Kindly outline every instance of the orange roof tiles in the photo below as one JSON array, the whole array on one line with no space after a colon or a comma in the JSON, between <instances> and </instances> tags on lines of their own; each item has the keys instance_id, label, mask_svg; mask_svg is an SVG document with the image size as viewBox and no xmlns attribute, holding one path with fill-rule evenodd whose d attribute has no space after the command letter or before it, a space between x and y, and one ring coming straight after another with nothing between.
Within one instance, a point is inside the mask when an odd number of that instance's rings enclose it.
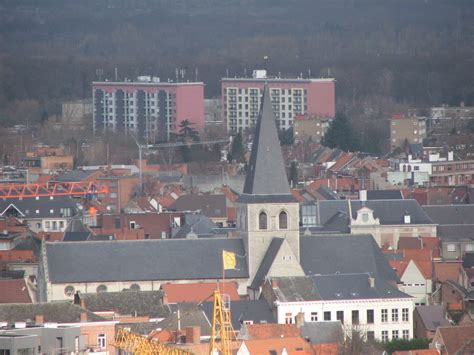
<instances>
[{"instance_id":1,"label":"orange roof tiles","mask_svg":"<svg viewBox=\"0 0 474 355\"><path fill-rule=\"evenodd\" d=\"M392 353L392 355L439 355L439 352L433 349L415 349L417 350L398 351Z\"/></svg>"},{"instance_id":2,"label":"orange roof tiles","mask_svg":"<svg viewBox=\"0 0 474 355\"><path fill-rule=\"evenodd\" d=\"M195 302L197 303L202 302L211 297L216 289L217 283L188 283L186 284L162 284L162 290L164 291L167 303L190 302ZM236 301L241 299L237 291L238 287L236 282L221 282L219 285L221 292L229 295L231 301Z\"/></svg>"},{"instance_id":3,"label":"orange roof tiles","mask_svg":"<svg viewBox=\"0 0 474 355\"><path fill-rule=\"evenodd\" d=\"M439 327L437 333L439 332L446 348L446 353L451 354L455 353L462 348L465 343L474 338L474 325L469 325L465 326Z\"/></svg>"},{"instance_id":4,"label":"orange roof tiles","mask_svg":"<svg viewBox=\"0 0 474 355\"><path fill-rule=\"evenodd\" d=\"M444 282L449 280L451 281L458 282L460 271L462 267L462 262L434 262L434 276L438 282Z\"/></svg>"},{"instance_id":5,"label":"orange roof tiles","mask_svg":"<svg viewBox=\"0 0 474 355\"><path fill-rule=\"evenodd\" d=\"M418 268L426 279L431 279L432 277L433 270L433 266L431 261L414 261Z\"/></svg>"},{"instance_id":6,"label":"orange roof tiles","mask_svg":"<svg viewBox=\"0 0 474 355\"><path fill-rule=\"evenodd\" d=\"M282 338L260 339L245 340L244 342L250 354L270 354L270 351L276 351L276 353L281 354L284 348L289 355L296 354L300 355L309 354L314 354L311 344L300 337L290 337L288 338Z\"/></svg>"},{"instance_id":7,"label":"orange roof tiles","mask_svg":"<svg viewBox=\"0 0 474 355\"><path fill-rule=\"evenodd\" d=\"M288 337L296 337L300 336L300 332L299 328L295 325L289 324L253 324L251 325L246 325L246 327L248 334L251 339L264 339Z\"/></svg>"},{"instance_id":8,"label":"orange roof tiles","mask_svg":"<svg viewBox=\"0 0 474 355\"><path fill-rule=\"evenodd\" d=\"M28 291L28 289L24 279L6 279L4 280L0 280L0 304L13 303L32 303L32 300Z\"/></svg>"},{"instance_id":9,"label":"orange roof tiles","mask_svg":"<svg viewBox=\"0 0 474 355\"><path fill-rule=\"evenodd\" d=\"M396 260L390 260L389 263L391 267L395 270L398 276L398 277L402 277L402 276L406 269L409 263L409 261L403 260L402 261Z\"/></svg>"}]
</instances>

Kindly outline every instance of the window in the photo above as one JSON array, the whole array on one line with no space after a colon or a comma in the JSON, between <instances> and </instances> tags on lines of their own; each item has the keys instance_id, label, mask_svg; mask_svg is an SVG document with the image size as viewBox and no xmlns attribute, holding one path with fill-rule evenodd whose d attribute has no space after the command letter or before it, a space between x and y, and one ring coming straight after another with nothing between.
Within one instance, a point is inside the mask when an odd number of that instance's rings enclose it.
<instances>
[{"instance_id":1,"label":"window","mask_svg":"<svg viewBox=\"0 0 474 355\"><path fill-rule=\"evenodd\" d=\"M281 211L279 215L279 229L287 229L288 227L288 217L286 212L285 211Z\"/></svg>"},{"instance_id":2,"label":"window","mask_svg":"<svg viewBox=\"0 0 474 355\"><path fill-rule=\"evenodd\" d=\"M365 223L367 223L369 219L369 217L367 213L363 213L362 216L362 221Z\"/></svg>"},{"instance_id":3,"label":"window","mask_svg":"<svg viewBox=\"0 0 474 355\"><path fill-rule=\"evenodd\" d=\"M474 251L474 244L467 244L465 248L465 251Z\"/></svg>"},{"instance_id":4,"label":"window","mask_svg":"<svg viewBox=\"0 0 474 355\"><path fill-rule=\"evenodd\" d=\"M374 310L367 310L367 323L369 324L373 324L374 322Z\"/></svg>"},{"instance_id":5,"label":"window","mask_svg":"<svg viewBox=\"0 0 474 355\"><path fill-rule=\"evenodd\" d=\"M120 229L121 227L121 221L120 217L115 217L115 229Z\"/></svg>"},{"instance_id":6,"label":"window","mask_svg":"<svg viewBox=\"0 0 474 355\"><path fill-rule=\"evenodd\" d=\"M99 333L97 336L97 343L100 349L105 349L107 347L106 340L106 334L104 333Z\"/></svg>"},{"instance_id":7,"label":"window","mask_svg":"<svg viewBox=\"0 0 474 355\"><path fill-rule=\"evenodd\" d=\"M292 324L293 322L293 320L292 313L285 313L285 323L288 324Z\"/></svg>"},{"instance_id":8,"label":"window","mask_svg":"<svg viewBox=\"0 0 474 355\"><path fill-rule=\"evenodd\" d=\"M57 223L58 222L54 221L52 223L52 228L53 230L57 230Z\"/></svg>"},{"instance_id":9,"label":"window","mask_svg":"<svg viewBox=\"0 0 474 355\"><path fill-rule=\"evenodd\" d=\"M110 192L110 196L109 194L110 198L117 198L117 193L115 192Z\"/></svg>"},{"instance_id":10,"label":"window","mask_svg":"<svg viewBox=\"0 0 474 355\"><path fill-rule=\"evenodd\" d=\"M409 309L407 308L403 308L402 311L402 321L404 322L408 322L409 320Z\"/></svg>"},{"instance_id":11,"label":"window","mask_svg":"<svg viewBox=\"0 0 474 355\"><path fill-rule=\"evenodd\" d=\"M64 221L59 221L59 227L60 229L64 228Z\"/></svg>"},{"instance_id":12,"label":"window","mask_svg":"<svg viewBox=\"0 0 474 355\"><path fill-rule=\"evenodd\" d=\"M392 339L398 339L399 337L399 331L397 330L393 330L392 333Z\"/></svg>"},{"instance_id":13,"label":"window","mask_svg":"<svg viewBox=\"0 0 474 355\"><path fill-rule=\"evenodd\" d=\"M69 286L65 287L64 294L68 297L72 297L74 295L75 291L74 287L71 285L67 285Z\"/></svg>"},{"instance_id":14,"label":"window","mask_svg":"<svg viewBox=\"0 0 474 355\"><path fill-rule=\"evenodd\" d=\"M455 252L455 244L448 244L447 247L447 251L450 252Z\"/></svg>"},{"instance_id":15,"label":"window","mask_svg":"<svg viewBox=\"0 0 474 355\"><path fill-rule=\"evenodd\" d=\"M398 322L398 309L392 309L392 322Z\"/></svg>"},{"instance_id":16,"label":"window","mask_svg":"<svg viewBox=\"0 0 474 355\"><path fill-rule=\"evenodd\" d=\"M51 225L50 222L51 221L46 221L45 224L45 228L48 229L49 229Z\"/></svg>"},{"instance_id":17,"label":"window","mask_svg":"<svg viewBox=\"0 0 474 355\"><path fill-rule=\"evenodd\" d=\"M330 321L331 319L331 313L330 311L326 311L325 313L324 311L324 320L326 321Z\"/></svg>"},{"instance_id":18,"label":"window","mask_svg":"<svg viewBox=\"0 0 474 355\"><path fill-rule=\"evenodd\" d=\"M96 290L97 292L98 293L107 292L107 287L104 285L99 285Z\"/></svg>"},{"instance_id":19,"label":"window","mask_svg":"<svg viewBox=\"0 0 474 355\"><path fill-rule=\"evenodd\" d=\"M352 324L357 324L355 325L359 324L359 311L357 310L352 310Z\"/></svg>"},{"instance_id":20,"label":"window","mask_svg":"<svg viewBox=\"0 0 474 355\"><path fill-rule=\"evenodd\" d=\"M383 342L387 342L388 340L388 332L387 330L383 330L381 333L382 340Z\"/></svg>"},{"instance_id":21,"label":"window","mask_svg":"<svg viewBox=\"0 0 474 355\"><path fill-rule=\"evenodd\" d=\"M266 213L262 211L259 215L259 229L262 230L266 230L267 228L267 217Z\"/></svg>"},{"instance_id":22,"label":"window","mask_svg":"<svg viewBox=\"0 0 474 355\"><path fill-rule=\"evenodd\" d=\"M344 311L337 311L336 314L336 319L342 323L343 325L344 323Z\"/></svg>"},{"instance_id":23,"label":"window","mask_svg":"<svg viewBox=\"0 0 474 355\"><path fill-rule=\"evenodd\" d=\"M367 341L373 341L375 340L375 336L374 331L367 331Z\"/></svg>"},{"instance_id":24,"label":"window","mask_svg":"<svg viewBox=\"0 0 474 355\"><path fill-rule=\"evenodd\" d=\"M130 288L131 291L140 291L140 286L137 284L135 283L131 285Z\"/></svg>"},{"instance_id":25,"label":"window","mask_svg":"<svg viewBox=\"0 0 474 355\"><path fill-rule=\"evenodd\" d=\"M403 330L402 333L403 339L409 339L409 330Z\"/></svg>"},{"instance_id":26,"label":"window","mask_svg":"<svg viewBox=\"0 0 474 355\"><path fill-rule=\"evenodd\" d=\"M318 321L318 313L316 312L311 312L311 321L314 322Z\"/></svg>"},{"instance_id":27,"label":"window","mask_svg":"<svg viewBox=\"0 0 474 355\"><path fill-rule=\"evenodd\" d=\"M384 323L388 322L388 309L382 309L381 312L381 322Z\"/></svg>"}]
</instances>

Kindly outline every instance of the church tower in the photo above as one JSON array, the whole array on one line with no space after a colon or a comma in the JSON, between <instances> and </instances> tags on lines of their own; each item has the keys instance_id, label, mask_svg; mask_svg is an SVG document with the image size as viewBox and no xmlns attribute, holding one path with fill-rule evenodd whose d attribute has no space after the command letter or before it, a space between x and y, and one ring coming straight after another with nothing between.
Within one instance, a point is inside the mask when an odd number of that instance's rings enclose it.
<instances>
[{"instance_id":1,"label":"church tower","mask_svg":"<svg viewBox=\"0 0 474 355\"><path fill-rule=\"evenodd\" d=\"M246 178L243 192L237 200L237 228L243 235L246 251L250 279L252 281L272 241L276 237L285 239L298 263L300 258L299 243L299 204L291 194L279 141L275 118L267 85L265 85L262 103L258 119Z\"/></svg>"}]
</instances>

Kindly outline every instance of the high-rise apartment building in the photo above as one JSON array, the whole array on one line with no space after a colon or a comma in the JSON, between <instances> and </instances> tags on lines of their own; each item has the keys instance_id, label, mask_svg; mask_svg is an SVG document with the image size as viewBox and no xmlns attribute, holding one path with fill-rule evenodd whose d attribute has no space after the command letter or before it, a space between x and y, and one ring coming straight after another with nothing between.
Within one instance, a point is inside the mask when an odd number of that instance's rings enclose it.
<instances>
[{"instance_id":1,"label":"high-rise apartment building","mask_svg":"<svg viewBox=\"0 0 474 355\"><path fill-rule=\"evenodd\" d=\"M391 148L402 147L406 142L409 144L423 144L423 139L427 137L426 126L426 119L423 117L406 117L400 114L392 115L391 121L390 134L391 144Z\"/></svg>"},{"instance_id":2,"label":"high-rise apartment building","mask_svg":"<svg viewBox=\"0 0 474 355\"><path fill-rule=\"evenodd\" d=\"M200 82L160 82L159 78L145 77L139 77L137 81L113 82L93 82L93 122L94 134L104 130L118 131L136 134L139 138L152 143L158 139L169 139L170 134L178 132L181 121L187 120L192 123L193 128L200 130L204 128L204 84Z\"/></svg>"},{"instance_id":3,"label":"high-rise apartment building","mask_svg":"<svg viewBox=\"0 0 474 355\"><path fill-rule=\"evenodd\" d=\"M297 78L293 79L273 78L266 78L266 71L254 71L254 78L221 78L222 102L221 106L223 118L229 132L237 132L256 124L264 86L266 82L270 91L272 106L277 124L280 129L287 129L293 125L294 116L307 114L324 118L333 118L335 114L335 80L331 78L326 79L309 79Z\"/></svg>"}]
</instances>

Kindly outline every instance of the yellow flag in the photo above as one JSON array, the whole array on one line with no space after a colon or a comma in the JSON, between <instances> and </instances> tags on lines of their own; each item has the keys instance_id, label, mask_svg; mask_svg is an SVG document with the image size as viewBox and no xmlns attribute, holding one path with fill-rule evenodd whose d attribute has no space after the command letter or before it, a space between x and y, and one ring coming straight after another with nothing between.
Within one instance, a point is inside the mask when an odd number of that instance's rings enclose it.
<instances>
[{"instance_id":1,"label":"yellow flag","mask_svg":"<svg viewBox=\"0 0 474 355\"><path fill-rule=\"evenodd\" d=\"M231 269L235 269L236 267L236 257L235 253L228 251L223 250L223 264L224 270Z\"/></svg>"}]
</instances>

